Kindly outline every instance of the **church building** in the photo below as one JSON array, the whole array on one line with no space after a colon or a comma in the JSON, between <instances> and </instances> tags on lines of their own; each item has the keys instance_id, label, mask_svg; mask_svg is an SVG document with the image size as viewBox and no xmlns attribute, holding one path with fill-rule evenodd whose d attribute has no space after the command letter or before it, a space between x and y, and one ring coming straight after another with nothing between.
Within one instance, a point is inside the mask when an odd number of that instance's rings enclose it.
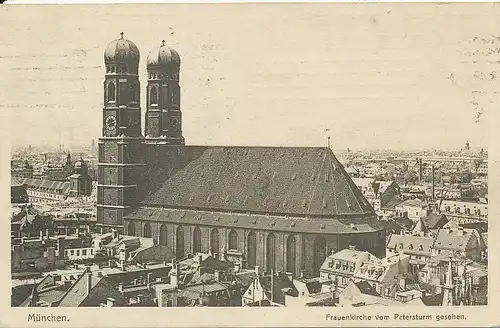
<instances>
[{"instance_id":1,"label":"church building","mask_svg":"<svg viewBox=\"0 0 500 328\"><path fill-rule=\"evenodd\" d=\"M265 271L285 271L296 275L317 275L327 255L352 246L382 258L385 253L385 232L371 206L363 196L330 149L326 147L247 147L186 145L182 132L182 120L179 77L181 62L179 54L164 43L152 50L147 58L147 76L145 114L145 132L141 131L141 118L139 61L140 51L133 42L124 38L120 38L107 45L104 55L105 66L103 124L102 136L99 140L99 149L97 210L98 224L102 232L116 230L122 234L154 238L155 242L169 246L179 259L200 252L211 252L249 268L258 266Z\"/></svg>"}]
</instances>

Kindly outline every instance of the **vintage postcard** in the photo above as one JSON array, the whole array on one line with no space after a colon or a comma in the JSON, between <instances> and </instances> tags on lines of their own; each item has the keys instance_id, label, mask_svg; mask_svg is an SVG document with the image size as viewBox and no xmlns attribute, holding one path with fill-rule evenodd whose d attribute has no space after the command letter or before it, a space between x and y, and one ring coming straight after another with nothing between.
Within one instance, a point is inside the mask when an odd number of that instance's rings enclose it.
<instances>
[{"instance_id":1,"label":"vintage postcard","mask_svg":"<svg viewBox=\"0 0 500 328\"><path fill-rule=\"evenodd\" d=\"M461 4L415 3L307 3L226 4L4 5L0 8L2 35L0 43L0 87L5 166L2 177L6 216L10 208L10 239L6 221L2 259L5 269L1 325L10 326L297 326L499 326L500 318L495 314L498 265L495 255L496 222L489 224L489 217L498 217L495 177L500 79L500 8L492 3Z\"/></svg>"}]
</instances>

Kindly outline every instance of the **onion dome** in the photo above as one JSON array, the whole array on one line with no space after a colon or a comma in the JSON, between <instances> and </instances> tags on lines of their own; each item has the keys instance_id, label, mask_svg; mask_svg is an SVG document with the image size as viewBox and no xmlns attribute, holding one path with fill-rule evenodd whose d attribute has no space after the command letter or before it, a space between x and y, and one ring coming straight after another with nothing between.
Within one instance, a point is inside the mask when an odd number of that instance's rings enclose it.
<instances>
[{"instance_id":1,"label":"onion dome","mask_svg":"<svg viewBox=\"0 0 500 328\"><path fill-rule=\"evenodd\" d=\"M123 31L120 38L110 42L106 48L104 55L105 62L106 64L121 63L128 63L139 64L140 55L138 47L131 41L123 38Z\"/></svg>"},{"instance_id":2,"label":"onion dome","mask_svg":"<svg viewBox=\"0 0 500 328\"><path fill-rule=\"evenodd\" d=\"M177 52L173 49L165 45L165 41L162 41L162 45L151 50L147 58L147 68L166 68L170 70L179 70L180 66L180 58Z\"/></svg>"}]
</instances>

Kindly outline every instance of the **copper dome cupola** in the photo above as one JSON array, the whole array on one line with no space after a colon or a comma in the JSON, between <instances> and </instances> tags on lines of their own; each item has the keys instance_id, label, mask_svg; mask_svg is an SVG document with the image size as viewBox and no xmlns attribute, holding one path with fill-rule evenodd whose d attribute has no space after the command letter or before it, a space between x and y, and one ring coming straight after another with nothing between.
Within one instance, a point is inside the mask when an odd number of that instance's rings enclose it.
<instances>
[{"instance_id":1,"label":"copper dome cupola","mask_svg":"<svg viewBox=\"0 0 500 328\"><path fill-rule=\"evenodd\" d=\"M166 45L164 40L161 45L152 49L147 58L147 68L155 70L164 70L172 72L178 72L180 68L180 57L177 52L173 49Z\"/></svg>"},{"instance_id":2,"label":"copper dome cupola","mask_svg":"<svg viewBox=\"0 0 500 328\"><path fill-rule=\"evenodd\" d=\"M117 73L118 74L128 73L137 74L140 57L140 53L138 47L131 41L123 37L123 31L121 37L109 43L104 53L104 59L106 67L106 72L109 74Z\"/></svg>"}]
</instances>

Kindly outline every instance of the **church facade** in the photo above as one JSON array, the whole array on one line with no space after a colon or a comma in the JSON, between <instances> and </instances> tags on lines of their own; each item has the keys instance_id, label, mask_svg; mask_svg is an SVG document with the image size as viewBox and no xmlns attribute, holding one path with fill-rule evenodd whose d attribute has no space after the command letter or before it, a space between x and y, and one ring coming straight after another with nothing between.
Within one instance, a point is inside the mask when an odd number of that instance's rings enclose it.
<instances>
[{"instance_id":1,"label":"church facade","mask_svg":"<svg viewBox=\"0 0 500 328\"><path fill-rule=\"evenodd\" d=\"M181 60L177 52L163 43L151 51L147 59L147 71L145 131L141 132L141 118L139 70L139 51L135 44L122 37L107 45L104 56L105 65L103 123L102 136L99 140L97 211L98 225L102 232L116 230L124 234L154 238L157 243L168 246L175 252L178 259L200 252L215 253L249 268L259 266L265 271L285 271L295 274L317 275L327 254L352 246L383 257L385 250L385 232L371 206L352 181L330 149L325 147L252 147L196 146L186 145L182 132L182 120L179 77Z\"/></svg>"}]
</instances>

